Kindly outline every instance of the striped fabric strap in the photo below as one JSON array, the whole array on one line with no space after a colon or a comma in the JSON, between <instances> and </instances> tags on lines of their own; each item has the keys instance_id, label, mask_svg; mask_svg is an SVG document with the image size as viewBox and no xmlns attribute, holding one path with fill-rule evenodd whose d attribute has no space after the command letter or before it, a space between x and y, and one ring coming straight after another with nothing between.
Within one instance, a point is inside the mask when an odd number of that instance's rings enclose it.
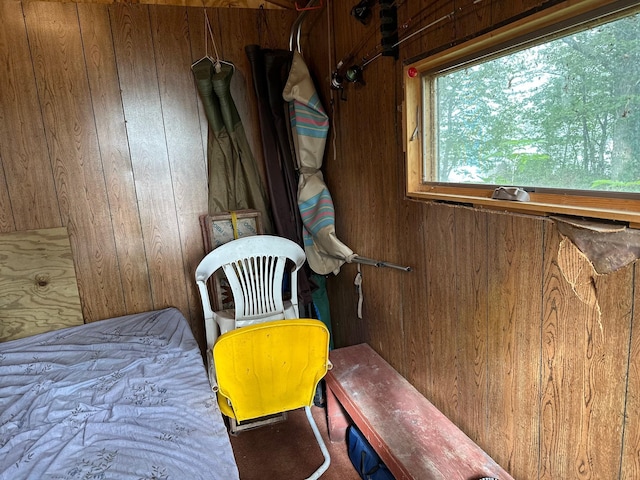
<instances>
[{"instance_id":1,"label":"striped fabric strap","mask_svg":"<svg viewBox=\"0 0 640 480\"><path fill-rule=\"evenodd\" d=\"M354 282L358 295L357 314L359 319L362 319L362 312L363 300L364 300L363 296L362 283L363 279L360 265L358 262L357 267L357 273Z\"/></svg>"}]
</instances>

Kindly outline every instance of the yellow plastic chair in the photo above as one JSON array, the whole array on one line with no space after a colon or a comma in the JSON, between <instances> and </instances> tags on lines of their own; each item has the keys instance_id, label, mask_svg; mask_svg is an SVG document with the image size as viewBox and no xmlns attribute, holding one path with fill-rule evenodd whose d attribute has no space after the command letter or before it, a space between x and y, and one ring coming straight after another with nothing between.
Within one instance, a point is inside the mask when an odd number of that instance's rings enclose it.
<instances>
[{"instance_id":1,"label":"yellow plastic chair","mask_svg":"<svg viewBox=\"0 0 640 480\"><path fill-rule=\"evenodd\" d=\"M218 386L218 399L222 413L238 423L303 408L325 459L323 463L307 480L319 478L327 469L330 463L330 455L310 411L318 383L332 366L328 358L329 346L329 331L321 321L310 319L294 319L273 321L233 330L220 336L213 348L213 356L216 367Z\"/></svg>"}]
</instances>

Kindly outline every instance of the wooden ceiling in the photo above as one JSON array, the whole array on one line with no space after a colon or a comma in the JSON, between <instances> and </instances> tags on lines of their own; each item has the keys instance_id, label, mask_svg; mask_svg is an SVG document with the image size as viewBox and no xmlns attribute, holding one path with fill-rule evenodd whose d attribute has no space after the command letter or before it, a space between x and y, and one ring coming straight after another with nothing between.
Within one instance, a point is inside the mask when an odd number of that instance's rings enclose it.
<instances>
[{"instance_id":1,"label":"wooden ceiling","mask_svg":"<svg viewBox=\"0 0 640 480\"><path fill-rule=\"evenodd\" d=\"M125 4L141 4L164 5L203 7L246 8L284 9L296 9L296 0L44 0L47 1L84 3ZM300 7L306 4L304 0L299 2Z\"/></svg>"}]
</instances>

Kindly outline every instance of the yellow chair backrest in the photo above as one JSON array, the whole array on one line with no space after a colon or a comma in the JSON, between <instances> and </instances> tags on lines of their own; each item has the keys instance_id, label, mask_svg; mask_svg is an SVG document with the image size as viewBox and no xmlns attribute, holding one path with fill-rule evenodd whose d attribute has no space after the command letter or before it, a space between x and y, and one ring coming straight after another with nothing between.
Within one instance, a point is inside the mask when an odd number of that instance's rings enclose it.
<instances>
[{"instance_id":1,"label":"yellow chair backrest","mask_svg":"<svg viewBox=\"0 0 640 480\"><path fill-rule=\"evenodd\" d=\"M236 329L220 336L212 349L219 388L218 397L222 413L239 421L253 419L312 405L317 384L324 376L331 364L328 359L329 333L322 321L310 319L272 321Z\"/></svg>"}]
</instances>

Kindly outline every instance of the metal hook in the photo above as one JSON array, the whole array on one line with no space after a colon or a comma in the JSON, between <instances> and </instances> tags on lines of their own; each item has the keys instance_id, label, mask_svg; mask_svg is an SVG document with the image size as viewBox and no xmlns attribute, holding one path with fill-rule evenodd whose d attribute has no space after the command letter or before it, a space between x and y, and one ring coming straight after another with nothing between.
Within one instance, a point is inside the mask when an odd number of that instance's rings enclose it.
<instances>
[{"instance_id":1,"label":"metal hook","mask_svg":"<svg viewBox=\"0 0 640 480\"><path fill-rule=\"evenodd\" d=\"M324 5L322 0L320 0L320 4L318 6L314 6L310 5L314 2L309 2L306 7L301 7L299 6L297 0L295 3L295 7L298 12L304 11L321 9Z\"/></svg>"},{"instance_id":2,"label":"metal hook","mask_svg":"<svg viewBox=\"0 0 640 480\"><path fill-rule=\"evenodd\" d=\"M289 42L289 47L290 51L294 51L294 37L296 42L296 50L300 53L302 53L301 48L300 41L302 24L307 14L311 10L315 10L323 7L323 0L320 0L320 6L313 7L317 0L309 0L306 6L307 7L299 8L296 1L296 10L301 12L296 19L293 24L291 30Z\"/></svg>"}]
</instances>

